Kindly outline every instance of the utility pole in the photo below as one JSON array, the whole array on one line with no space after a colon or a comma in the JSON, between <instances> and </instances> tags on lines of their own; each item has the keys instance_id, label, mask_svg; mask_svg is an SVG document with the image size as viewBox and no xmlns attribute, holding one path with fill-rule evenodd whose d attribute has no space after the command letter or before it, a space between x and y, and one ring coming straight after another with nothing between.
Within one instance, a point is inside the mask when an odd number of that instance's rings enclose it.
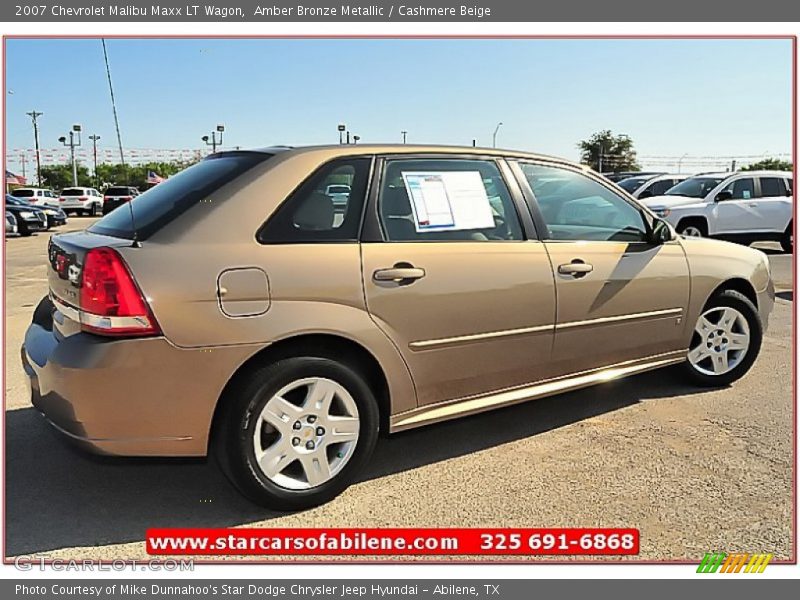
<instances>
[{"instance_id":1,"label":"utility pole","mask_svg":"<svg viewBox=\"0 0 800 600\"><path fill-rule=\"evenodd\" d=\"M32 111L27 113L26 114L32 118L35 142L36 161L37 179L37 187L41 187L41 171L40 148L39 144L38 117L43 116L43 112Z\"/></svg>"},{"instance_id":2,"label":"utility pole","mask_svg":"<svg viewBox=\"0 0 800 600\"><path fill-rule=\"evenodd\" d=\"M26 168L27 158L25 153L24 152L20 155L22 174L22 178L26 180Z\"/></svg>"},{"instance_id":3,"label":"utility pole","mask_svg":"<svg viewBox=\"0 0 800 600\"><path fill-rule=\"evenodd\" d=\"M99 189L100 185L99 178L97 172L97 141L101 139L100 135L90 135L89 138L93 144L93 157L94 169L95 187Z\"/></svg>"},{"instance_id":4,"label":"utility pole","mask_svg":"<svg viewBox=\"0 0 800 600\"><path fill-rule=\"evenodd\" d=\"M408 131L403 130L402 132L401 130L402 138L402 143L405 144L406 144L407 136Z\"/></svg>"},{"instance_id":5,"label":"utility pole","mask_svg":"<svg viewBox=\"0 0 800 600\"><path fill-rule=\"evenodd\" d=\"M81 140L80 136L81 130L81 125L75 123L69 133L69 144L66 140L66 136L62 136L58 139L64 146L68 146L70 148L73 176L73 186L77 187L78 183L77 168L77 163L75 157L75 147L81 145ZM75 140L77 137L77 143Z\"/></svg>"}]
</instances>

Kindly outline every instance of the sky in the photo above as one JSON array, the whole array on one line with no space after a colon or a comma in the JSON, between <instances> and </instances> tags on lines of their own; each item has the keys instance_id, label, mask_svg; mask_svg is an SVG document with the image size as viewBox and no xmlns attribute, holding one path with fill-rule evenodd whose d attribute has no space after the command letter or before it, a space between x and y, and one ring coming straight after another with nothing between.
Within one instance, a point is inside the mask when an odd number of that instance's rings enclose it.
<instances>
[{"instance_id":1,"label":"sky","mask_svg":"<svg viewBox=\"0 0 800 600\"><path fill-rule=\"evenodd\" d=\"M579 159L577 142L602 129L631 136L644 167L686 155L684 170L700 169L699 157L764 156L789 155L792 141L792 49L790 40L595 40L229 39L109 39L107 44L124 148L205 149L201 138L221 123L225 126L224 147L338 143L337 124L343 123L364 142L401 142L404 129L410 142L490 146L496 123L503 122L497 134L497 146ZM41 147L55 149L74 122L83 125L83 148L90 148L89 134L101 135L100 148L116 148L116 136L100 39L8 39L6 47L6 149L33 148L32 124L25 112L39 111ZM15 155L9 156L6 165L17 173L22 165Z\"/></svg>"}]
</instances>

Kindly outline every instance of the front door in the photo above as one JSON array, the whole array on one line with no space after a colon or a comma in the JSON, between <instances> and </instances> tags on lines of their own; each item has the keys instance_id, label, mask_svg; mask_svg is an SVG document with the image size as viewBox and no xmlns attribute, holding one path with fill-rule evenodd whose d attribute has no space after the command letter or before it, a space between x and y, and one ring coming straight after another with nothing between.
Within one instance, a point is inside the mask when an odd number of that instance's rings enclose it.
<instances>
[{"instance_id":1,"label":"front door","mask_svg":"<svg viewBox=\"0 0 800 600\"><path fill-rule=\"evenodd\" d=\"M523 185L528 184L535 211L546 232L545 246L555 270L557 314L553 356L554 368L563 375L614 365L682 349L685 313L689 298L689 271L683 249L677 240L658 245L648 242L648 225L641 209L614 191L611 187L577 170L533 163L519 163L518 171Z\"/></svg>"},{"instance_id":2,"label":"front door","mask_svg":"<svg viewBox=\"0 0 800 600\"><path fill-rule=\"evenodd\" d=\"M767 226L759 202L756 197L755 180L751 177L741 177L730 182L721 192L729 193L730 197L716 202L712 209L711 230L712 235L727 235L760 231L764 231Z\"/></svg>"},{"instance_id":3,"label":"front door","mask_svg":"<svg viewBox=\"0 0 800 600\"><path fill-rule=\"evenodd\" d=\"M525 385L548 376L555 312L555 293L551 266L543 244L525 234L517 205L495 159L418 158L386 159L375 201L383 241L362 243L363 280L368 310L376 323L397 346L412 373L420 405L459 399Z\"/></svg>"}]
</instances>

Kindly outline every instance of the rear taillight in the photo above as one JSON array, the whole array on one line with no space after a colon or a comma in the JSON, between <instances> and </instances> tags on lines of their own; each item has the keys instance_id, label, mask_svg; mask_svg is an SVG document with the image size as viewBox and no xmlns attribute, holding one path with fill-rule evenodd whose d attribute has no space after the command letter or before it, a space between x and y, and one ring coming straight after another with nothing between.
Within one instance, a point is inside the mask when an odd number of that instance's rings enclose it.
<instances>
[{"instance_id":1,"label":"rear taillight","mask_svg":"<svg viewBox=\"0 0 800 600\"><path fill-rule=\"evenodd\" d=\"M83 267L80 297L81 323L84 330L105 335L143 336L161 334L160 329L142 293L138 287L125 263L117 252L109 247L93 248L86 253Z\"/></svg>"},{"instance_id":2,"label":"rear taillight","mask_svg":"<svg viewBox=\"0 0 800 600\"><path fill-rule=\"evenodd\" d=\"M88 197L88 196L82 196L77 199L83 201L90 199Z\"/></svg>"},{"instance_id":3,"label":"rear taillight","mask_svg":"<svg viewBox=\"0 0 800 600\"><path fill-rule=\"evenodd\" d=\"M123 201L127 201L125 202L132 200L132 197L130 196L125 196L120 198Z\"/></svg>"},{"instance_id":4,"label":"rear taillight","mask_svg":"<svg viewBox=\"0 0 800 600\"><path fill-rule=\"evenodd\" d=\"M59 202L64 202L65 200L65 198L64 197L60 197L58 198Z\"/></svg>"}]
</instances>

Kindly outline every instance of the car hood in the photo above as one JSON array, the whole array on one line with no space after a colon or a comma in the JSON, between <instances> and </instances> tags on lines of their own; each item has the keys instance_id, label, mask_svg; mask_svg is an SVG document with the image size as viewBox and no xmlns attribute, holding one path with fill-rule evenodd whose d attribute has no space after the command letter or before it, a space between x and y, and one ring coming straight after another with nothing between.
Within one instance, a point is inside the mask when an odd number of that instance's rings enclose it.
<instances>
[{"instance_id":1,"label":"car hood","mask_svg":"<svg viewBox=\"0 0 800 600\"><path fill-rule=\"evenodd\" d=\"M687 205L704 203L702 199L683 196L669 195L664 195L660 196L654 196L639 200L639 202L651 209L656 208L670 208Z\"/></svg>"}]
</instances>

